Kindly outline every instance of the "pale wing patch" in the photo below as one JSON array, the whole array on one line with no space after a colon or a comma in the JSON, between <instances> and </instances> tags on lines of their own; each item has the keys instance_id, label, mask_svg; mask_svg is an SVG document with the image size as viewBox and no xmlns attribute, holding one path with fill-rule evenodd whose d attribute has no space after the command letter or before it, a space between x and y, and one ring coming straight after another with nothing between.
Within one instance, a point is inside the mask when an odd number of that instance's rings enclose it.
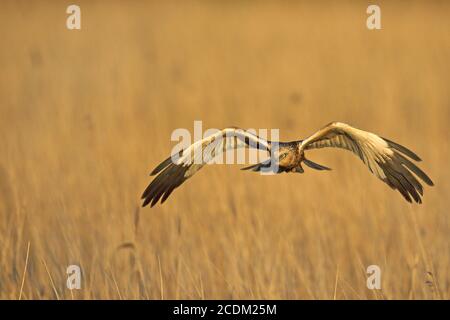
<instances>
[{"instance_id":1,"label":"pale wing patch","mask_svg":"<svg viewBox=\"0 0 450 320\"><path fill-rule=\"evenodd\" d=\"M267 140L259 138L258 136L238 128L226 128L216 133L194 143L182 152L182 156L173 163L178 165L203 164L207 164L215 157L217 157L229 150L234 150L246 147L259 149L269 151L270 153L270 144Z\"/></svg>"}]
</instances>

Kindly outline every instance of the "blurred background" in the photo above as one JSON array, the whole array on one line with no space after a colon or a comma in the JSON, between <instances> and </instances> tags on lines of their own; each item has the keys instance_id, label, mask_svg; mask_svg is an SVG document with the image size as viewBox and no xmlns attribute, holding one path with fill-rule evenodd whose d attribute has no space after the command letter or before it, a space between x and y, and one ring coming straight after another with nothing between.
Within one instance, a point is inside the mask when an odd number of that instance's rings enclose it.
<instances>
[{"instance_id":1,"label":"blurred background","mask_svg":"<svg viewBox=\"0 0 450 320\"><path fill-rule=\"evenodd\" d=\"M448 299L450 294L449 147L450 90L450 4L446 1L408 2L380 1L382 30L368 30L366 25L368 1L313 2L293 1L235 1L76 1L81 9L81 30L66 29L67 8L73 1L1 1L0 19L0 298L5 299L238 299ZM150 180L149 171L168 156L175 143L169 140L174 128L193 129L193 120L202 120L204 129L234 125L243 128L280 128L280 139L286 141L304 138L330 121L341 121L379 134L411 148L424 159L420 166L435 182L434 188L426 188L422 206L410 204L372 175L352 153L329 149L310 152L309 159L333 168L330 173L308 170L302 175L261 176L250 172L241 172L238 165L207 167L177 190L163 206L140 208L140 195ZM70 291L66 286L66 268L73 263L82 268L82 289ZM366 284L368 265L380 265L382 290L368 290Z\"/></svg>"}]
</instances>

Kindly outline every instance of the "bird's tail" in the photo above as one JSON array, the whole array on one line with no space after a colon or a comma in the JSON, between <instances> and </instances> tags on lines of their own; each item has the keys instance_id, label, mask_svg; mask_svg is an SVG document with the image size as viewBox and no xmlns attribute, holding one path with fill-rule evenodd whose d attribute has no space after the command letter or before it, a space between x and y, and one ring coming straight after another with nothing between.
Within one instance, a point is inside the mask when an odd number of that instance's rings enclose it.
<instances>
[{"instance_id":1,"label":"bird's tail","mask_svg":"<svg viewBox=\"0 0 450 320\"><path fill-rule=\"evenodd\" d=\"M269 159L265 161L257 164L242 168L240 169L243 170L251 170L255 172L275 173L280 173L285 171L285 168L281 167L272 167L271 163L271 159Z\"/></svg>"},{"instance_id":2,"label":"bird's tail","mask_svg":"<svg viewBox=\"0 0 450 320\"><path fill-rule=\"evenodd\" d=\"M283 167L272 168L271 165L270 159L263 162L257 164L242 168L241 170L251 170L257 172L261 172L259 171L266 172L281 173L287 171L287 169ZM304 158L303 163L309 167L318 170L331 170L331 168L326 167L306 159L305 160Z\"/></svg>"},{"instance_id":3,"label":"bird's tail","mask_svg":"<svg viewBox=\"0 0 450 320\"><path fill-rule=\"evenodd\" d=\"M307 159L304 159L303 162L306 165L311 168L318 170L331 170L331 168L324 166L321 165L311 161Z\"/></svg>"}]
</instances>

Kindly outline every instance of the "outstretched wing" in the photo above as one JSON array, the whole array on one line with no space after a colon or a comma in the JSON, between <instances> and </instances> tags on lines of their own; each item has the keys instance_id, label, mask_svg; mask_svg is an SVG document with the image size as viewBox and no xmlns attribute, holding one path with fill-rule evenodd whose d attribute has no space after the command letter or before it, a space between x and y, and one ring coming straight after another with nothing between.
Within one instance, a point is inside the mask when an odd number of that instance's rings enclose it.
<instances>
[{"instance_id":1,"label":"outstretched wing","mask_svg":"<svg viewBox=\"0 0 450 320\"><path fill-rule=\"evenodd\" d=\"M412 202L412 198L416 203L421 203L421 196L423 196L423 187L413 173L428 185L433 186L432 180L419 168L406 157L408 157L416 161L422 161L415 153L405 147L375 134L352 127L344 123L333 122L323 128L301 142L299 151L328 147L342 148L350 151L357 155L366 165L372 173L387 184L393 189L398 190L408 202Z\"/></svg>"},{"instance_id":2,"label":"outstretched wing","mask_svg":"<svg viewBox=\"0 0 450 320\"><path fill-rule=\"evenodd\" d=\"M270 154L270 142L255 135L250 132L237 128L225 128L201 140L195 142L187 148L168 158L160 164L152 171L150 175L157 175L145 190L141 198L144 200L143 207L150 203L152 207L161 199L161 204L165 201L173 191L185 181L192 176L206 164L209 163L229 150L247 147L268 151Z\"/></svg>"}]
</instances>

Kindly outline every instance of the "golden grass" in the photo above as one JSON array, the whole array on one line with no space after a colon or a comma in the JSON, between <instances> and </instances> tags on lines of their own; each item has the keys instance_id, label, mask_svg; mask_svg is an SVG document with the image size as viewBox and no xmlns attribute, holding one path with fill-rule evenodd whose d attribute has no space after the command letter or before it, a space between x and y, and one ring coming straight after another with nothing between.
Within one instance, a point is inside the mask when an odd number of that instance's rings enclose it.
<instances>
[{"instance_id":1,"label":"golden grass","mask_svg":"<svg viewBox=\"0 0 450 320\"><path fill-rule=\"evenodd\" d=\"M181 298L366 299L448 299L450 295L449 146L450 90L450 67L449 6L448 2L382 3L382 31L368 31L365 26L367 2L309 4L293 2L207 1L149 2L78 1L82 11L82 31L68 31L65 27L65 1L2 2L0 13L0 113L0 299L140 299ZM168 155L174 144L169 139L175 128L192 128L194 120L204 120L204 127L280 128L282 141L303 138L331 120L343 121L392 139L413 149L425 160L420 165L432 178L437 186L425 190L424 204L412 206L374 177L351 153L324 149L310 153L311 159L335 169L328 173L307 170L303 175L262 176L238 170L238 166L207 167L176 191L164 205L139 210L139 196L150 180L147 173ZM66 267L78 263L83 271L82 290L69 291L66 287ZM382 269L382 291L367 290L365 268L374 263Z\"/></svg>"}]
</instances>

